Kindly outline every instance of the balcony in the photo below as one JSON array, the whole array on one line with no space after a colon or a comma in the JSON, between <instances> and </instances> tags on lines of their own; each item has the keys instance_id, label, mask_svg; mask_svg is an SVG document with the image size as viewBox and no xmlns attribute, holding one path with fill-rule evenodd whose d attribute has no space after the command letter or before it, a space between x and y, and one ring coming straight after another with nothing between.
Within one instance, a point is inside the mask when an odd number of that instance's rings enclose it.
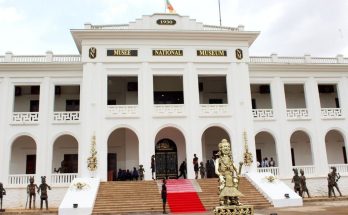
<instances>
[{"instance_id":1,"label":"balcony","mask_svg":"<svg viewBox=\"0 0 348 215\"><path fill-rule=\"evenodd\" d=\"M107 117L109 117L114 118L112 117L119 118L130 118L139 117L139 105L108 105L107 108Z\"/></svg>"},{"instance_id":2,"label":"balcony","mask_svg":"<svg viewBox=\"0 0 348 215\"><path fill-rule=\"evenodd\" d=\"M59 173L57 174L52 174L51 177L51 184L62 184L67 185L71 183L76 177L77 179L78 173Z\"/></svg>"},{"instance_id":3,"label":"balcony","mask_svg":"<svg viewBox=\"0 0 348 215\"><path fill-rule=\"evenodd\" d=\"M311 165L306 165L308 166L293 166L294 169L298 169L298 170L302 169L304 172L306 176L314 176L316 175L315 166Z\"/></svg>"},{"instance_id":4,"label":"balcony","mask_svg":"<svg viewBox=\"0 0 348 215\"><path fill-rule=\"evenodd\" d=\"M154 107L154 117L184 117L185 115L185 108L184 104L155 104Z\"/></svg>"},{"instance_id":5,"label":"balcony","mask_svg":"<svg viewBox=\"0 0 348 215\"><path fill-rule=\"evenodd\" d=\"M39 118L39 112L13 112L12 115L12 119L11 124L15 124L19 125L24 124L38 124Z\"/></svg>"},{"instance_id":6,"label":"balcony","mask_svg":"<svg viewBox=\"0 0 348 215\"><path fill-rule=\"evenodd\" d=\"M338 173L345 176L348 176L348 164L329 164L329 169L332 167L336 167Z\"/></svg>"},{"instance_id":7,"label":"balcony","mask_svg":"<svg viewBox=\"0 0 348 215\"><path fill-rule=\"evenodd\" d=\"M264 121L269 120L274 120L274 114L273 109L253 109L252 112L253 112L253 116L254 120L266 120Z\"/></svg>"},{"instance_id":8,"label":"balcony","mask_svg":"<svg viewBox=\"0 0 348 215\"><path fill-rule=\"evenodd\" d=\"M309 116L308 111L309 110L301 108L303 109L287 109L287 119L290 120L306 120L310 119Z\"/></svg>"},{"instance_id":9,"label":"balcony","mask_svg":"<svg viewBox=\"0 0 348 215\"><path fill-rule=\"evenodd\" d=\"M227 116L231 115L229 109L229 105L227 104L200 104L200 116L207 117L225 116Z\"/></svg>"},{"instance_id":10,"label":"balcony","mask_svg":"<svg viewBox=\"0 0 348 215\"><path fill-rule=\"evenodd\" d=\"M30 177L35 177L35 174L11 174L13 175L9 175L8 182L9 185L17 185L15 186L21 185L25 185L25 186L29 184L30 182Z\"/></svg>"},{"instance_id":11,"label":"balcony","mask_svg":"<svg viewBox=\"0 0 348 215\"><path fill-rule=\"evenodd\" d=\"M80 121L80 112L78 111L72 111L70 112L54 112L53 115L53 119L54 123L62 124L67 123L75 123Z\"/></svg>"},{"instance_id":12,"label":"balcony","mask_svg":"<svg viewBox=\"0 0 348 215\"><path fill-rule=\"evenodd\" d=\"M271 173L275 176L279 176L279 167L259 167L258 169L257 167L257 172L260 173Z\"/></svg>"},{"instance_id":13,"label":"balcony","mask_svg":"<svg viewBox=\"0 0 348 215\"><path fill-rule=\"evenodd\" d=\"M321 118L324 119L343 119L342 109L340 108L321 108Z\"/></svg>"}]
</instances>

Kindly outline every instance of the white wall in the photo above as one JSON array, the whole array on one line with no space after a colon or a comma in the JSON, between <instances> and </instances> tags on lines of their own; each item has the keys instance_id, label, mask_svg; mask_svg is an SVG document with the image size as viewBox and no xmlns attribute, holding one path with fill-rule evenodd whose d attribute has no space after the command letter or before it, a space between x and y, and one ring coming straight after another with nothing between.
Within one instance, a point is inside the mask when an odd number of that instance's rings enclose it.
<instances>
[{"instance_id":1,"label":"white wall","mask_svg":"<svg viewBox=\"0 0 348 215\"><path fill-rule=\"evenodd\" d=\"M22 136L17 139L16 139L12 145L11 159L10 164L10 174L25 174L26 172L26 156L29 155L36 155L36 144L34 140L30 137L26 136Z\"/></svg>"}]
</instances>

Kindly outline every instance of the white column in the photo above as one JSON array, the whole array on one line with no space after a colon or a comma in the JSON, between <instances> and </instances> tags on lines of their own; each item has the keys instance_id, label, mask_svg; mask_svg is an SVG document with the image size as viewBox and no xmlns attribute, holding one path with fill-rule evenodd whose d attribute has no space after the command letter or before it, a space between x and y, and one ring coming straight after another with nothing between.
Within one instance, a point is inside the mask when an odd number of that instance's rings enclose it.
<instances>
[{"instance_id":1,"label":"white column","mask_svg":"<svg viewBox=\"0 0 348 215\"><path fill-rule=\"evenodd\" d=\"M1 161L2 159L1 165L2 171L0 171L0 181L6 186L8 180L9 168L11 152L11 144L8 140L10 139L4 134L8 133L9 121L12 111L9 107L13 107L13 102L15 101L10 99L14 97L9 94L14 94L14 87L12 91L10 83L9 78L3 78L1 82L0 83L0 100L2 101L0 104L0 118L2 119L0 125L0 154L2 158Z\"/></svg>"},{"instance_id":2,"label":"white column","mask_svg":"<svg viewBox=\"0 0 348 215\"><path fill-rule=\"evenodd\" d=\"M321 116L321 111L320 98L318 90L318 85L315 79L312 77L306 81L304 89L305 89L306 102L306 106L309 111L309 114L313 125L313 130L312 134L310 138L311 142L311 149L312 153L313 165L315 164L316 174L321 176L325 176L328 171L327 167L328 165L326 149L325 142L325 131L320 124L322 123Z\"/></svg>"},{"instance_id":3,"label":"white column","mask_svg":"<svg viewBox=\"0 0 348 215\"><path fill-rule=\"evenodd\" d=\"M275 132L275 138L277 153L278 161L277 161L279 168L281 178L282 177L291 177L292 173L291 149L290 138L286 128L288 123L286 115L286 101L284 88L284 84L280 78L276 76L272 81L270 86L271 90L272 106L274 111L274 115L276 120L275 122L277 130Z\"/></svg>"},{"instance_id":4,"label":"white column","mask_svg":"<svg viewBox=\"0 0 348 215\"><path fill-rule=\"evenodd\" d=\"M343 116L346 120L348 116L348 81L347 77L341 77L340 80L337 85L338 97L340 105L341 110L342 108Z\"/></svg>"}]
</instances>

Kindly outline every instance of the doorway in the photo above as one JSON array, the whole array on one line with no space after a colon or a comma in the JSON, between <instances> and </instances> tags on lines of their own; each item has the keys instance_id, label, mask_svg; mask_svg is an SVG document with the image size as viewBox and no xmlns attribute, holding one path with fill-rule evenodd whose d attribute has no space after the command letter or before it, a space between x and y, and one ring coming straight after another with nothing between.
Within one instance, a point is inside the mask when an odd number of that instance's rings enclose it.
<instances>
[{"instance_id":1,"label":"doorway","mask_svg":"<svg viewBox=\"0 0 348 215\"><path fill-rule=\"evenodd\" d=\"M115 153L108 153L107 158L107 169L108 173L107 178L108 176L108 181L116 181L117 175L117 154Z\"/></svg>"},{"instance_id":2,"label":"doorway","mask_svg":"<svg viewBox=\"0 0 348 215\"><path fill-rule=\"evenodd\" d=\"M26 174L35 174L36 172L36 155L27 155L26 160Z\"/></svg>"},{"instance_id":3,"label":"doorway","mask_svg":"<svg viewBox=\"0 0 348 215\"><path fill-rule=\"evenodd\" d=\"M160 139L162 140L158 141L155 147L156 172L156 177L157 179L170 178L177 178L178 174L178 168L177 149L176 145L172 140L168 139Z\"/></svg>"}]
</instances>

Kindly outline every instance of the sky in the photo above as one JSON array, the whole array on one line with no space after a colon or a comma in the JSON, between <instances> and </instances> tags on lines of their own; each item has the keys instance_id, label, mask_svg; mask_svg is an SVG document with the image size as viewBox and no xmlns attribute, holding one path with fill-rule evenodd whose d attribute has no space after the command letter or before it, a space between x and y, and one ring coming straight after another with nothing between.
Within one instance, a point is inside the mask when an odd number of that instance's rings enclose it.
<instances>
[{"instance_id":1,"label":"sky","mask_svg":"<svg viewBox=\"0 0 348 215\"><path fill-rule=\"evenodd\" d=\"M339 53L348 58L348 0L220 0L222 22L223 26L237 27L239 25L244 25L246 31L260 31L260 34L250 49L250 56L270 56L273 52L281 56L301 56L308 54L314 57L336 57ZM163 13L165 9L164 0L0 0L0 56L9 51L16 55L44 55L46 51L51 50L55 54L79 54L77 49L70 33L70 29L84 28L84 23L99 24L126 24L144 15L150 15L154 13ZM187 16L205 24L219 25L219 0L169 0L178 14Z\"/></svg>"}]
</instances>

